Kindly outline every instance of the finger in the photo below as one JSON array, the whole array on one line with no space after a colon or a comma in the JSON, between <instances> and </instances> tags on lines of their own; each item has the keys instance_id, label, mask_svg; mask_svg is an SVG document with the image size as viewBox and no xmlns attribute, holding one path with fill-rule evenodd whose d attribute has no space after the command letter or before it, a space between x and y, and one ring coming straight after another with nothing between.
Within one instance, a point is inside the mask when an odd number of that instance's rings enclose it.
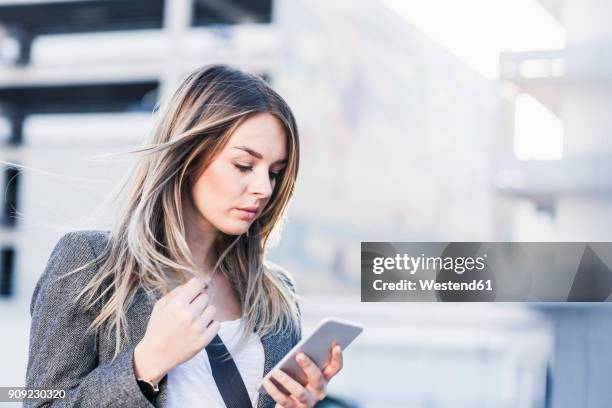
<instances>
[{"instance_id":1,"label":"finger","mask_svg":"<svg viewBox=\"0 0 612 408\"><path fill-rule=\"evenodd\" d=\"M263 384L264 387L269 395L281 406L286 408L295 406L295 405L289 396L286 395L282 392L273 384L271 380L267 379Z\"/></svg>"},{"instance_id":2,"label":"finger","mask_svg":"<svg viewBox=\"0 0 612 408\"><path fill-rule=\"evenodd\" d=\"M212 340L218 332L220 328L220 323L217 321L212 321L208 326L206 330L201 338L201 348L203 348L207 346Z\"/></svg>"},{"instance_id":3,"label":"finger","mask_svg":"<svg viewBox=\"0 0 612 408\"><path fill-rule=\"evenodd\" d=\"M209 303L209 297L207 294L200 292L191 303L190 306L192 309L195 315L197 316L201 315L204 310Z\"/></svg>"},{"instance_id":4,"label":"finger","mask_svg":"<svg viewBox=\"0 0 612 408\"><path fill-rule=\"evenodd\" d=\"M205 278L201 277L194 277L185 284L180 286L175 289L178 292L174 295L173 299L178 300L182 302L189 303L204 289L206 282Z\"/></svg>"},{"instance_id":5,"label":"finger","mask_svg":"<svg viewBox=\"0 0 612 408\"><path fill-rule=\"evenodd\" d=\"M302 353L297 353L296 360L308 378L308 384L318 391L320 392L324 392L324 378L322 373L320 369L306 354Z\"/></svg>"},{"instance_id":6,"label":"finger","mask_svg":"<svg viewBox=\"0 0 612 408\"><path fill-rule=\"evenodd\" d=\"M204 327L208 327L208 326L214 319L216 312L216 307L213 305L208 305L199 316L198 320Z\"/></svg>"},{"instance_id":7,"label":"finger","mask_svg":"<svg viewBox=\"0 0 612 408\"><path fill-rule=\"evenodd\" d=\"M177 286L170 290L162 296L160 298L158 301L160 303L166 303L170 300L174 298L182 289L186 284L186 283Z\"/></svg>"},{"instance_id":8,"label":"finger","mask_svg":"<svg viewBox=\"0 0 612 408\"><path fill-rule=\"evenodd\" d=\"M169 300L174 298L183 291L184 287L190 282L195 279L197 278L194 276L186 282L178 285L171 290L162 297L162 299L164 299Z\"/></svg>"},{"instance_id":9,"label":"finger","mask_svg":"<svg viewBox=\"0 0 612 408\"><path fill-rule=\"evenodd\" d=\"M286 390L290 392L291 396L302 404L307 404L312 398L309 391L303 386L287 374L281 370L277 369L272 372L272 377L282 385Z\"/></svg>"},{"instance_id":10,"label":"finger","mask_svg":"<svg viewBox=\"0 0 612 408\"><path fill-rule=\"evenodd\" d=\"M327 365L323 371L323 375L326 380L330 379L334 376L342 369L343 365L343 356L342 351L340 345L337 345L332 348L332 355L330 363Z\"/></svg>"}]
</instances>

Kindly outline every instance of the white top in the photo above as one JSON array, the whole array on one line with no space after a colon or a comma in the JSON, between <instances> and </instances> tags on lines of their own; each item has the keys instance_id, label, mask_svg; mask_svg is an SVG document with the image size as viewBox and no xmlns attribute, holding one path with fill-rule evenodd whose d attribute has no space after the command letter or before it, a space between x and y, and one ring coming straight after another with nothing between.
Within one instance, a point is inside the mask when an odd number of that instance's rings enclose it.
<instances>
[{"instance_id":1,"label":"white top","mask_svg":"<svg viewBox=\"0 0 612 408\"><path fill-rule=\"evenodd\" d=\"M210 408L227 408L213 378L210 364L206 350L202 349L199 353L189 360L172 369L168 374L167 383L167 406L174 408L192 407L199 406ZM220 322L219 336L229 350L240 373L251 399L253 407L257 405L258 392L256 388L263 375L265 358L262 344L258 335L253 332L246 345L235 355L234 349L239 339L243 329L240 319L236 320Z\"/></svg>"}]
</instances>

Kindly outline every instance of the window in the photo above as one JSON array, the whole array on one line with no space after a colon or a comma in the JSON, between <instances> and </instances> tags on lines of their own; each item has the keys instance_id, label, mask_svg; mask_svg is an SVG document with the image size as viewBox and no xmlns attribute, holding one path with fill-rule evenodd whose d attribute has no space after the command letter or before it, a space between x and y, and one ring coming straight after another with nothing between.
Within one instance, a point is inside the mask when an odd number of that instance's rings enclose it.
<instances>
[{"instance_id":1,"label":"window","mask_svg":"<svg viewBox=\"0 0 612 408\"><path fill-rule=\"evenodd\" d=\"M0 252L0 297L10 297L13 293L14 265L15 252L14 248L10 247L3 247Z\"/></svg>"},{"instance_id":2,"label":"window","mask_svg":"<svg viewBox=\"0 0 612 408\"><path fill-rule=\"evenodd\" d=\"M516 99L514 148L515 156L520 160L560 160L563 156L563 121L536 99L527 94L520 94Z\"/></svg>"},{"instance_id":3,"label":"window","mask_svg":"<svg viewBox=\"0 0 612 408\"><path fill-rule=\"evenodd\" d=\"M18 169L11 167L5 168L4 183L2 193L2 223L4 226L11 227L15 226L16 222L17 208L17 202L20 174Z\"/></svg>"}]
</instances>

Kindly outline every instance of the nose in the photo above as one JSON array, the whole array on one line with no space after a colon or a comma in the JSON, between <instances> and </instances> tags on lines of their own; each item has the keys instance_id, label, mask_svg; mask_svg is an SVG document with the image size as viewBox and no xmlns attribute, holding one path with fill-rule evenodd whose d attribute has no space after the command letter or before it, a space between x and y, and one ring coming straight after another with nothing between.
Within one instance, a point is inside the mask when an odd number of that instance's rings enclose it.
<instances>
[{"instance_id":1,"label":"nose","mask_svg":"<svg viewBox=\"0 0 612 408\"><path fill-rule=\"evenodd\" d=\"M252 193L257 195L263 199L267 199L272 195L273 187L273 181L270 177L268 171L261 171L256 174L254 174L253 179L250 185L251 194Z\"/></svg>"}]
</instances>

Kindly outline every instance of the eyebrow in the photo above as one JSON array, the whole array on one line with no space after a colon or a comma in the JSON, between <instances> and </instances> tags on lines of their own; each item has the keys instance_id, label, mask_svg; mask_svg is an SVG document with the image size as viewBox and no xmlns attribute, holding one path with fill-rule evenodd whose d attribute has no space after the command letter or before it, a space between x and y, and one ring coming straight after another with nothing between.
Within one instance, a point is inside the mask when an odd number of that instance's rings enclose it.
<instances>
[{"instance_id":1,"label":"eyebrow","mask_svg":"<svg viewBox=\"0 0 612 408\"><path fill-rule=\"evenodd\" d=\"M244 146L236 146L233 148L238 149L244 151L254 157L258 159L263 159L263 155L260 153L248 147ZM283 160L279 160L272 164L286 164L287 160L285 159Z\"/></svg>"}]
</instances>

